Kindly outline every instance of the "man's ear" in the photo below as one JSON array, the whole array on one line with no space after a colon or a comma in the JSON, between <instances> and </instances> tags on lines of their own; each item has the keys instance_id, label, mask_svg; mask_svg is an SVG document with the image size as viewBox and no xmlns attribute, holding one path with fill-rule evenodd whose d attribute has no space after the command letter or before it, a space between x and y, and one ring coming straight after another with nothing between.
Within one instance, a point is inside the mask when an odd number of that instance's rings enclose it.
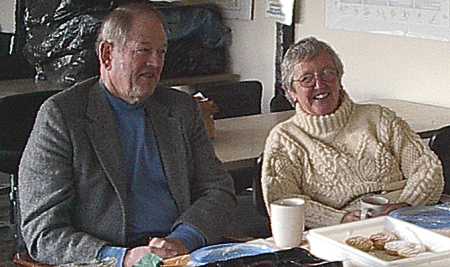
<instances>
[{"instance_id":1,"label":"man's ear","mask_svg":"<svg viewBox=\"0 0 450 267\"><path fill-rule=\"evenodd\" d=\"M106 70L110 70L111 68L112 52L113 48L113 44L109 42L105 41L102 41L100 44L98 49L100 65L102 65Z\"/></svg>"}]
</instances>

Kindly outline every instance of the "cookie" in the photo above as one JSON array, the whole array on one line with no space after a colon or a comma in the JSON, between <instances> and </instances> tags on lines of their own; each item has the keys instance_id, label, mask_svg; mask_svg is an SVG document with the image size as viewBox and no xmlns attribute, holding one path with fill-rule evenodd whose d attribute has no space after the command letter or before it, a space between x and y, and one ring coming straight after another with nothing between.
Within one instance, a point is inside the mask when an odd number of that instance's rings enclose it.
<instances>
[{"instance_id":1,"label":"cookie","mask_svg":"<svg viewBox=\"0 0 450 267\"><path fill-rule=\"evenodd\" d=\"M395 241L387 242L384 246L385 251L389 254L392 255L404 257L413 257L417 255L426 251L426 247L420 244L410 242L403 240L399 240Z\"/></svg>"},{"instance_id":2,"label":"cookie","mask_svg":"<svg viewBox=\"0 0 450 267\"><path fill-rule=\"evenodd\" d=\"M351 237L345 240L345 243L360 250L368 252L369 251L373 249L373 242L369 239L365 237L361 236L353 236L355 237Z\"/></svg>"},{"instance_id":3,"label":"cookie","mask_svg":"<svg viewBox=\"0 0 450 267\"><path fill-rule=\"evenodd\" d=\"M389 255L398 256L398 250L402 248L407 247L409 243L410 242L402 240L399 240L395 241L388 242L384 245L384 249Z\"/></svg>"},{"instance_id":4,"label":"cookie","mask_svg":"<svg viewBox=\"0 0 450 267\"><path fill-rule=\"evenodd\" d=\"M375 248L375 249L382 250L384 249L384 245L388 242L399 240L399 238L395 233L388 231L384 231L382 232L376 233L371 235L369 238L372 241Z\"/></svg>"},{"instance_id":5,"label":"cookie","mask_svg":"<svg viewBox=\"0 0 450 267\"><path fill-rule=\"evenodd\" d=\"M398 251L398 255L405 258L414 257L421 253L427 252L426 251L426 247L423 245L419 244L411 243L411 245L405 248L403 248Z\"/></svg>"}]
</instances>

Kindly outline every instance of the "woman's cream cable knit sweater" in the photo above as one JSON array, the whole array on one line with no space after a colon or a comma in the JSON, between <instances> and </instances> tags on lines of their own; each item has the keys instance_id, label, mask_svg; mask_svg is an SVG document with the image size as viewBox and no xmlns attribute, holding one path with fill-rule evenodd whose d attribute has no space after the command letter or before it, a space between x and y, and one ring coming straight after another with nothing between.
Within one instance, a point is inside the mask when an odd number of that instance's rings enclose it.
<instances>
[{"instance_id":1,"label":"woman's cream cable knit sweater","mask_svg":"<svg viewBox=\"0 0 450 267\"><path fill-rule=\"evenodd\" d=\"M306 226L310 228L339 224L346 213L359 208L359 197L363 194L385 190L388 184L407 178L406 185L399 196L394 202L401 203L405 202L411 205L430 204L437 202L443 189L442 167L437 157L420 139L403 120L396 116L394 112L378 105L354 104L345 93L343 102L334 114L322 116L314 116L304 113L297 104L296 115L273 128L266 141L262 171L262 187L266 205L280 198L292 196L300 196L306 199Z\"/></svg>"}]
</instances>

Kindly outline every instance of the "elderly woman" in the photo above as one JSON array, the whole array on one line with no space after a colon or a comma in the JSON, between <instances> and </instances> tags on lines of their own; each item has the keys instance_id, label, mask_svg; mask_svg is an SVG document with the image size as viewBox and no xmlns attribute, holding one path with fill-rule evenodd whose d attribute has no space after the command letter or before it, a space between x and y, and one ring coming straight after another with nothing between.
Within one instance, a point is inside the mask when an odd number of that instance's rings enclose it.
<instances>
[{"instance_id":1,"label":"elderly woman","mask_svg":"<svg viewBox=\"0 0 450 267\"><path fill-rule=\"evenodd\" d=\"M308 228L327 226L360 219L359 203L362 195L397 190L389 194L390 202L379 215L384 215L403 206L432 204L437 202L443 189L442 169L439 160L431 150L421 142L420 137L411 130L407 123L390 110L379 105L354 103L342 87L343 64L333 49L326 43L312 37L301 40L289 48L285 56L282 65L282 83L287 96L296 109L296 115L274 127L267 139L263 158L262 177L262 186L265 202L268 210L271 202L281 198L296 196L306 199L306 210L305 223Z\"/></svg>"}]
</instances>

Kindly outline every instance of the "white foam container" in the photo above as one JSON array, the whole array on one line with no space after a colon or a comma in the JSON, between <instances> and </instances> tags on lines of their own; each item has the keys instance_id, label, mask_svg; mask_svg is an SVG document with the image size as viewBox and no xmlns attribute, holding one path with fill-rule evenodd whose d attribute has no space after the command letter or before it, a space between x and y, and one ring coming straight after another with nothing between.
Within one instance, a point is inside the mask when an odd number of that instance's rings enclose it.
<instances>
[{"instance_id":1,"label":"white foam container","mask_svg":"<svg viewBox=\"0 0 450 267\"><path fill-rule=\"evenodd\" d=\"M344 262L346 266L394 267L407 266L446 267L450 267L450 238L431 231L397 219L385 216L360 221L310 230L306 237L309 243L310 251L315 255L321 258L331 261L339 260ZM344 242L347 238L358 235L368 237L372 234L386 230L392 231L396 233L404 240L425 245L432 253L429 253L410 258L406 258L393 261L385 261L348 245Z\"/></svg>"}]
</instances>

